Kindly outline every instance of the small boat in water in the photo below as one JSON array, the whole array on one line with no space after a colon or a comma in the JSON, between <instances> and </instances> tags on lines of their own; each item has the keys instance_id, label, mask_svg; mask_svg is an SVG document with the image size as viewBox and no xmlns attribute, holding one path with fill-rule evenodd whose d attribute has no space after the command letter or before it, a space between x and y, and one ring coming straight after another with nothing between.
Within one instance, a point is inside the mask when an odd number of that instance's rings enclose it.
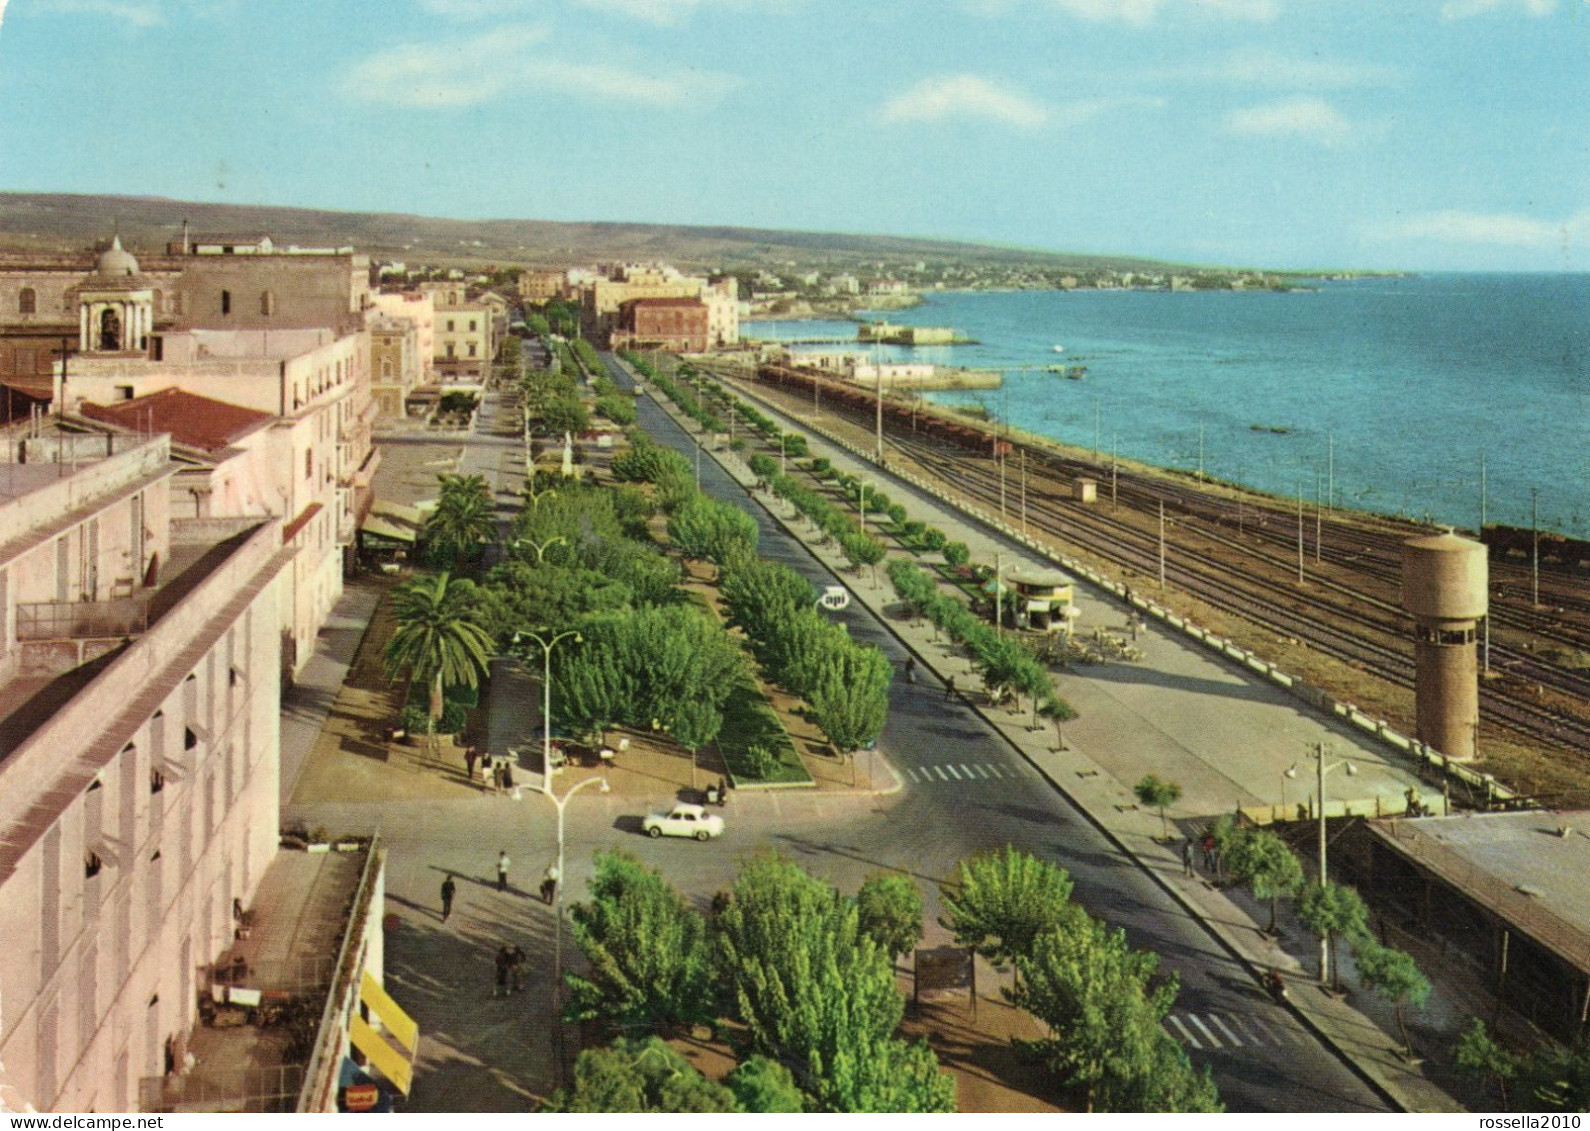
<instances>
[{"instance_id":1,"label":"small boat in water","mask_svg":"<svg viewBox=\"0 0 1590 1131\"><path fill-rule=\"evenodd\" d=\"M1062 344L1055 344L1051 347L1054 353L1063 353L1065 348Z\"/></svg>"}]
</instances>

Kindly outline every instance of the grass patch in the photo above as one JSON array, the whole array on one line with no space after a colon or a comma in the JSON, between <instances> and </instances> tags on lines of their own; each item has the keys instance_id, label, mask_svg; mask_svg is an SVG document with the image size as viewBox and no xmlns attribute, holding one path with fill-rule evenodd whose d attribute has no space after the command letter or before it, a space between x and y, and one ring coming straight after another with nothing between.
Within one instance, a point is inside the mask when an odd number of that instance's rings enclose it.
<instances>
[{"instance_id":1,"label":"grass patch","mask_svg":"<svg viewBox=\"0 0 1590 1131\"><path fill-rule=\"evenodd\" d=\"M717 742L734 785L811 783L811 779L779 717L753 682L743 677L735 686L723 706L724 721ZM759 761L752 748L766 752L766 758Z\"/></svg>"}]
</instances>

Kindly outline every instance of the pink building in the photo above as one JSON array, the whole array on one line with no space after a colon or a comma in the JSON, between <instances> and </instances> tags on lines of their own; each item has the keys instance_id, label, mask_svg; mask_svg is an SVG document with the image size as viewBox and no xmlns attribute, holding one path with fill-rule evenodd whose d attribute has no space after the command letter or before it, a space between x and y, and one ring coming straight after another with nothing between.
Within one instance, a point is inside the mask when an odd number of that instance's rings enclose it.
<instances>
[{"instance_id":1,"label":"pink building","mask_svg":"<svg viewBox=\"0 0 1590 1131\"><path fill-rule=\"evenodd\" d=\"M0 500L0 754L0 991L5 1007L0 1057L23 1100L42 1110L133 1110L138 1078L161 1073L193 1028L196 968L232 939L234 901L246 906L276 848L278 825L280 590L294 551L284 544L279 520L171 520L168 512L170 464L167 438L102 434L12 436L6 444Z\"/></svg>"},{"instance_id":2,"label":"pink building","mask_svg":"<svg viewBox=\"0 0 1590 1131\"><path fill-rule=\"evenodd\" d=\"M251 458L236 466L247 469L247 484L227 506L228 515L273 515L285 521L287 538L303 552L294 559L283 617L285 670L295 675L309 659L316 634L342 593L342 579L354 556L357 530L372 501L372 479L380 456L372 441L374 407L370 392L364 331L339 337L328 330L200 331L167 336L162 360L89 353L73 359L63 387L58 373L56 404L86 413L120 406L114 418L133 427L154 427L152 394L175 389L199 399L185 403L190 412L201 410L205 399L271 416L267 437L250 442ZM203 435L210 428L199 413L184 433ZM213 492L207 513L220 515Z\"/></svg>"}]
</instances>

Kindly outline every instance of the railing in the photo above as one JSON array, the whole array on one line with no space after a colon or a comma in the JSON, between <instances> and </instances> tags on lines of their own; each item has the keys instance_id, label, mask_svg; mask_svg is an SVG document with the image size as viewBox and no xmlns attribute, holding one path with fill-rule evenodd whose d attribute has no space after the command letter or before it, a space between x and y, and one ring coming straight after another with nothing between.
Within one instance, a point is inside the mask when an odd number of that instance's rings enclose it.
<instances>
[{"instance_id":1,"label":"railing","mask_svg":"<svg viewBox=\"0 0 1590 1131\"><path fill-rule=\"evenodd\" d=\"M276 1113L293 1111L304 1080L304 1065L283 1065L263 1068L249 1067L221 1077L173 1074L161 1077L144 1077L139 1080L139 1111L145 1113L188 1112L269 1112Z\"/></svg>"},{"instance_id":2,"label":"railing","mask_svg":"<svg viewBox=\"0 0 1590 1131\"><path fill-rule=\"evenodd\" d=\"M16 633L18 641L40 641L127 637L147 632L149 615L149 597L144 595L107 601L18 604L16 611Z\"/></svg>"}]
</instances>

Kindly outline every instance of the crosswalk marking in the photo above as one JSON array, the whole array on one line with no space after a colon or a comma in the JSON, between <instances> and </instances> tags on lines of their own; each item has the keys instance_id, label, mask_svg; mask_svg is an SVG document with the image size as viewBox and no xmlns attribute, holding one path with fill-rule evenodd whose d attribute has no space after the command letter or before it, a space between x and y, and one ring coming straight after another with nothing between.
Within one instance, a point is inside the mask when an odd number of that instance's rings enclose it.
<instances>
[{"instance_id":1,"label":"crosswalk marking","mask_svg":"<svg viewBox=\"0 0 1590 1131\"><path fill-rule=\"evenodd\" d=\"M1241 1047L1242 1042L1221 1019L1219 1015L1211 1012L1208 1016L1210 1021L1221 1030L1235 1047Z\"/></svg>"},{"instance_id":2,"label":"crosswalk marking","mask_svg":"<svg viewBox=\"0 0 1590 1131\"><path fill-rule=\"evenodd\" d=\"M1253 1048L1261 1046L1282 1047L1296 1043L1296 1038L1278 1026L1272 1026L1255 1016L1210 1012L1199 1014L1188 1011L1180 1014L1167 1014L1165 1023L1184 1044L1193 1049Z\"/></svg>"},{"instance_id":3,"label":"crosswalk marking","mask_svg":"<svg viewBox=\"0 0 1590 1131\"><path fill-rule=\"evenodd\" d=\"M1176 1015L1172 1014L1166 1018L1180 1033L1184 1042L1193 1048L1201 1050L1203 1046L1192 1035L1181 1022Z\"/></svg>"},{"instance_id":4,"label":"crosswalk marking","mask_svg":"<svg viewBox=\"0 0 1590 1131\"><path fill-rule=\"evenodd\" d=\"M1188 1021L1198 1029L1203 1036L1209 1043L1211 1047L1217 1049L1223 1047L1217 1037L1201 1022L1196 1014L1190 1013L1186 1015Z\"/></svg>"},{"instance_id":5,"label":"crosswalk marking","mask_svg":"<svg viewBox=\"0 0 1590 1131\"><path fill-rule=\"evenodd\" d=\"M909 781L920 783L951 782L977 782L997 780L1039 779L1038 775L1027 767L1007 765L1003 766L987 763L943 763L933 765L904 768Z\"/></svg>"}]
</instances>

